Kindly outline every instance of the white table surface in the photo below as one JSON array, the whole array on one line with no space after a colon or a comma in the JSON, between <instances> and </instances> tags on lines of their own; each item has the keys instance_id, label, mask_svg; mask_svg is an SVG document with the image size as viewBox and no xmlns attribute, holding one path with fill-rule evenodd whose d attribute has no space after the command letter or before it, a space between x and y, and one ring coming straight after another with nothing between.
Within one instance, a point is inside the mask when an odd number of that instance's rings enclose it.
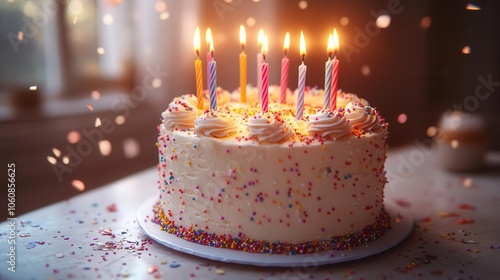
<instances>
[{"instance_id":1,"label":"white table surface","mask_svg":"<svg viewBox=\"0 0 500 280\"><path fill-rule=\"evenodd\" d=\"M440 169L432 155L419 158L422 153L417 146L410 145L403 148L391 149L386 166L390 182L385 189L385 199L395 201L412 212L415 218L415 229L402 243L387 251L367 258L344 263L300 268L274 268L232 264L208 260L174 251L151 240L142 233L136 221L136 211L141 203L156 193L156 168L152 168L95 190L85 192L68 200L57 203L17 217L16 224L16 273L8 271L8 220L0 223L0 279L109 279L113 278L134 279L348 279L495 279L500 275L500 153L489 153L487 169L481 173L469 174L450 173ZM103 243L115 242L115 248L104 250ZM100 229L111 229L113 236L108 235ZM117 210L108 209L113 203Z\"/></svg>"}]
</instances>

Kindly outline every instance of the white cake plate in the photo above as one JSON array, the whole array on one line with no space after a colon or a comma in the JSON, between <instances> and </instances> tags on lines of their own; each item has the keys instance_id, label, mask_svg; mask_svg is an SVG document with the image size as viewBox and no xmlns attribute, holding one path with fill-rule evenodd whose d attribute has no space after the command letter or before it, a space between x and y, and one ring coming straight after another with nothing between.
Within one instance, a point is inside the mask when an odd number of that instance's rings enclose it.
<instances>
[{"instance_id":1,"label":"white cake plate","mask_svg":"<svg viewBox=\"0 0 500 280\"><path fill-rule=\"evenodd\" d=\"M391 248L405 239L411 232L413 228L413 217L409 210L390 203L385 203L385 208L391 219L392 229L388 230L382 237L367 244L348 250L332 250L309 254L288 255L268 254L251 253L240 251L202 245L190 242L167 233L161 230L160 226L150 221L153 216L152 208L158 198L155 196L142 203L137 212L137 220L141 228L150 238L167 247L181 252L212 260L224 262L271 267L308 267L349 261L359 259L380 253Z\"/></svg>"}]
</instances>

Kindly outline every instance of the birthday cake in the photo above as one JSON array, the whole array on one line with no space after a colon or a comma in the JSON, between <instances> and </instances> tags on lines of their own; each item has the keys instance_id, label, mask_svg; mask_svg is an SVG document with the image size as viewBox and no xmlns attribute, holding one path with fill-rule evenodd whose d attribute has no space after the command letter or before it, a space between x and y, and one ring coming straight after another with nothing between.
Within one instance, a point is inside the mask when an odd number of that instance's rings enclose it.
<instances>
[{"instance_id":1,"label":"birthday cake","mask_svg":"<svg viewBox=\"0 0 500 280\"><path fill-rule=\"evenodd\" d=\"M309 89L305 91L305 103L302 120L296 120L295 93L290 92L288 104L270 103L268 112L262 112L259 101L249 98L248 103L238 103L236 93L230 93L219 88L217 92L218 110L209 110L207 96L202 109L197 109L197 98L193 95L183 95L174 99L163 113L158 135L159 163L159 196L154 208L154 222L160 225L165 232L186 240L204 245L256 253L289 254L311 253L326 250L343 250L366 244L383 235L390 227L388 216L384 210L383 191L386 180L384 166L386 155L388 130L386 124L375 109L354 94L338 92L336 111L323 111L315 102L323 90ZM277 90L270 87L270 100ZM252 88L247 93L252 96Z\"/></svg>"}]
</instances>

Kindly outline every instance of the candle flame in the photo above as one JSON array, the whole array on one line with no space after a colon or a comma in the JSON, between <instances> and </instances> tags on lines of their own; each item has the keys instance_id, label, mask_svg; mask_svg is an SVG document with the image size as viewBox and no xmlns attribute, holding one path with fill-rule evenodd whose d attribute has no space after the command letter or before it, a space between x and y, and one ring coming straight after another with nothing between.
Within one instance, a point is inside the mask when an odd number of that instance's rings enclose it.
<instances>
[{"instance_id":1,"label":"candle flame","mask_svg":"<svg viewBox=\"0 0 500 280\"><path fill-rule=\"evenodd\" d=\"M210 28L207 28L206 33L206 43L209 47L212 41L212 33Z\"/></svg>"},{"instance_id":2,"label":"candle flame","mask_svg":"<svg viewBox=\"0 0 500 280\"><path fill-rule=\"evenodd\" d=\"M267 55L268 51L268 40L267 36L264 35L261 51L261 52L263 56Z\"/></svg>"},{"instance_id":3,"label":"candle flame","mask_svg":"<svg viewBox=\"0 0 500 280\"><path fill-rule=\"evenodd\" d=\"M302 56L303 60L306 54L306 46L303 32L301 30L300 39L300 55Z\"/></svg>"},{"instance_id":4,"label":"candle flame","mask_svg":"<svg viewBox=\"0 0 500 280\"><path fill-rule=\"evenodd\" d=\"M333 46L333 38L331 32L329 35L327 49L328 56L332 56L331 55L333 52L334 47Z\"/></svg>"},{"instance_id":5,"label":"candle flame","mask_svg":"<svg viewBox=\"0 0 500 280\"><path fill-rule=\"evenodd\" d=\"M288 52L290 44L290 35L288 31L285 36L284 42L283 46L285 54Z\"/></svg>"},{"instance_id":6,"label":"candle flame","mask_svg":"<svg viewBox=\"0 0 500 280\"><path fill-rule=\"evenodd\" d=\"M240 34L239 32L240 38L240 43L242 47L243 49L246 43L246 34L245 29L243 25L240 25Z\"/></svg>"},{"instance_id":7,"label":"candle flame","mask_svg":"<svg viewBox=\"0 0 500 280\"><path fill-rule=\"evenodd\" d=\"M336 29L334 29L333 36L333 48L335 55L338 52L339 48L339 40Z\"/></svg>"},{"instance_id":8,"label":"candle flame","mask_svg":"<svg viewBox=\"0 0 500 280\"><path fill-rule=\"evenodd\" d=\"M194 38L194 47L195 53L199 56L201 42L200 36L200 32L199 27L196 27Z\"/></svg>"},{"instance_id":9,"label":"candle flame","mask_svg":"<svg viewBox=\"0 0 500 280\"><path fill-rule=\"evenodd\" d=\"M260 29L258 33L258 39L257 37L258 44L261 49L262 46L264 37L264 33L263 29Z\"/></svg>"}]
</instances>

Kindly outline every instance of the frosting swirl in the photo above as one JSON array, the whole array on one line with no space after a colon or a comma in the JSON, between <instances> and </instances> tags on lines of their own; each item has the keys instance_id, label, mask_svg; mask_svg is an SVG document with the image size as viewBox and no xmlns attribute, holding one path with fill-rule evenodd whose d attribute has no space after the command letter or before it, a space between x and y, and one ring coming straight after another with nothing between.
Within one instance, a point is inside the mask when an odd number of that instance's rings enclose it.
<instances>
[{"instance_id":1,"label":"frosting swirl","mask_svg":"<svg viewBox=\"0 0 500 280\"><path fill-rule=\"evenodd\" d=\"M309 136L317 136L333 138L334 141L349 133L350 131L350 125L348 121L342 115L337 112L332 113L332 112L319 111L318 113L313 115L309 116L309 120L306 126L306 129Z\"/></svg>"},{"instance_id":2,"label":"frosting swirl","mask_svg":"<svg viewBox=\"0 0 500 280\"><path fill-rule=\"evenodd\" d=\"M197 112L196 107L193 107L186 103L180 100L176 100L173 104L171 103L168 109L162 113L162 117L164 121L164 124L167 129L188 129L193 128Z\"/></svg>"},{"instance_id":3,"label":"frosting swirl","mask_svg":"<svg viewBox=\"0 0 500 280\"><path fill-rule=\"evenodd\" d=\"M213 112L207 111L194 121L195 132L198 136L213 137L219 138L227 136L236 132L237 128L232 119L225 117L227 116L221 115L219 116Z\"/></svg>"},{"instance_id":4,"label":"frosting swirl","mask_svg":"<svg viewBox=\"0 0 500 280\"><path fill-rule=\"evenodd\" d=\"M374 108L370 106L366 106L359 102L355 103L349 102L345 108L345 117L350 123L353 128L361 130L364 132L368 132L375 131L380 129L380 122L379 117L377 112Z\"/></svg>"},{"instance_id":5,"label":"frosting swirl","mask_svg":"<svg viewBox=\"0 0 500 280\"><path fill-rule=\"evenodd\" d=\"M337 97L337 101L336 103L338 108L345 108L348 104L350 102L357 103L359 102L365 106L369 105L368 101L362 98L359 98L356 94L352 93L343 92L339 90L338 93Z\"/></svg>"},{"instance_id":6,"label":"frosting swirl","mask_svg":"<svg viewBox=\"0 0 500 280\"><path fill-rule=\"evenodd\" d=\"M283 120L276 115L257 115L253 117L250 117L246 125L248 130L251 137L255 137L259 142L278 143L282 141L286 140L290 138L294 135L292 128Z\"/></svg>"}]
</instances>

